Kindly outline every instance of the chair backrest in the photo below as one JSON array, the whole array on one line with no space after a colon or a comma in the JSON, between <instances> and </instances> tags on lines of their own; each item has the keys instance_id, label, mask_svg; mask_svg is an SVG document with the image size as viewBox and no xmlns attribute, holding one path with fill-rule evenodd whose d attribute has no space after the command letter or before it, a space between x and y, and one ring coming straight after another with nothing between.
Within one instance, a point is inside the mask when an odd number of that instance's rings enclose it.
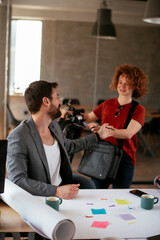
<instances>
[{"instance_id":1,"label":"chair backrest","mask_svg":"<svg viewBox=\"0 0 160 240\"><path fill-rule=\"evenodd\" d=\"M4 188L5 172L6 164L7 148L7 140L0 140L0 193L3 193L4 192Z\"/></svg>"},{"instance_id":2,"label":"chair backrest","mask_svg":"<svg viewBox=\"0 0 160 240\"><path fill-rule=\"evenodd\" d=\"M13 115L11 110L7 102L7 108L8 116L8 120L10 125L14 125L15 127L19 125L19 124L22 122L16 119L15 118Z\"/></svg>"},{"instance_id":3,"label":"chair backrest","mask_svg":"<svg viewBox=\"0 0 160 240\"><path fill-rule=\"evenodd\" d=\"M99 105L105 101L105 99L100 99L97 101L97 105Z\"/></svg>"}]
</instances>

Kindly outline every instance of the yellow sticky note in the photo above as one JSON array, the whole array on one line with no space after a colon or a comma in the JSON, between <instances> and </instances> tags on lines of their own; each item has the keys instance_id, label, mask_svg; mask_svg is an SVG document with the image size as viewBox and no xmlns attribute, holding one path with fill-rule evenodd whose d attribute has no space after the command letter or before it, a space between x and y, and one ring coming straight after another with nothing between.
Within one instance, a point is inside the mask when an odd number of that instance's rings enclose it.
<instances>
[{"instance_id":1,"label":"yellow sticky note","mask_svg":"<svg viewBox=\"0 0 160 240\"><path fill-rule=\"evenodd\" d=\"M125 199L116 199L114 200L118 203L116 204L122 205L126 205L131 203L127 200Z\"/></svg>"},{"instance_id":2,"label":"yellow sticky note","mask_svg":"<svg viewBox=\"0 0 160 240\"><path fill-rule=\"evenodd\" d=\"M133 224L135 222L133 221L131 222L127 223L129 224Z\"/></svg>"}]
</instances>

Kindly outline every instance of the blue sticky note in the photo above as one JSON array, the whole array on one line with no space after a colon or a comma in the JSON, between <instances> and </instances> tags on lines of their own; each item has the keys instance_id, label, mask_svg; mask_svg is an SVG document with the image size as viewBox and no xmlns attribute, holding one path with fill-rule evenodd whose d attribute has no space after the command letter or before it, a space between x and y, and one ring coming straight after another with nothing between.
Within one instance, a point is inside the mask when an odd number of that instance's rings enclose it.
<instances>
[{"instance_id":1,"label":"blue sticky note","mask_svg":"<svg viewBox=\"0 0 160 240\"><path fill-rule=\"evenodd\" d=\"M106 210L103 208L101 209L91 209L93 215L94 214L106 214Z\"/></svg>"}]
</instances>

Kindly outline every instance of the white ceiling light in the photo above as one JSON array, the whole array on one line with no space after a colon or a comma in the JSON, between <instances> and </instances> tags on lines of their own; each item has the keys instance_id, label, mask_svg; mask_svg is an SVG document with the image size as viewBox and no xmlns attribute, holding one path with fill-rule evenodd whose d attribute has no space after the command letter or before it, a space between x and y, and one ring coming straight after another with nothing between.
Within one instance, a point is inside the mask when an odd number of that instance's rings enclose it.
<instances>
[{"instance_id":1,"label":"white ceiling light","mask_svg":"<svg viewBox=\"0 0 160 240\"><path fill-rule=\"evenodd\" d=\"M160 24L160 0L148 0L146 4L145 12L143 21L150 23L159 24Z\"/></svg>"}]
</instances>

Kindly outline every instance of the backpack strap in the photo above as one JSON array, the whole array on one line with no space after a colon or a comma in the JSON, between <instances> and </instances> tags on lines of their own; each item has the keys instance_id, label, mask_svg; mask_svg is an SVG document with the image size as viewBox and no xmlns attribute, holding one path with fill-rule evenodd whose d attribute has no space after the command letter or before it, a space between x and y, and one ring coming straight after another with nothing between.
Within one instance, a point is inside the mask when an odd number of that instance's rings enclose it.
<instances>
[{"instance_id":1,"label":"backpack strap","mask_svg":"<svg viewBox=\"0 0 160 240\"><path fill-rule=\"evenodd\" d=\"M137 101L133 100L132 99L132 103L127 117L124 127L124 129L126 129L131 119L136 107L139 103ZM122 148L123 146L123 144L124 140L122 139L120 139L118 140L119 144L118 146Z\"/></svg>"}]
</instances>

